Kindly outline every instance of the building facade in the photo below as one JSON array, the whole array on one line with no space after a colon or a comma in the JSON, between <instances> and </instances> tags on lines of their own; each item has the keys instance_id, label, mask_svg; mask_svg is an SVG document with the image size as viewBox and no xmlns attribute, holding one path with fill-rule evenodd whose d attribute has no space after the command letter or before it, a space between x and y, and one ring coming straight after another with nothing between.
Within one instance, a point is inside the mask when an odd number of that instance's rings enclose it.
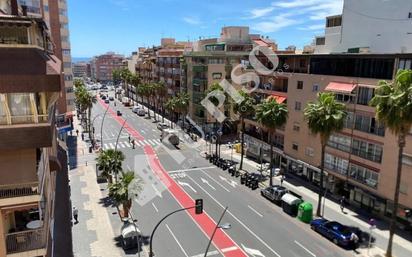
<instances>
[{"instance_id":1,"label":"building facade","mask_svg":"<svg viewBox=\"0 0 412 257\"><path fill-rule=\"evenodd\" d=\"M114 81L113 80L112 72L119 69L128 68L124 61L125 59L123 55L116 54L112 52L107 53L99 56L94 57L91 61L90 66L91 64L91 76L94 80L105 83Z\"/></svg>"},{"instance_id":2,"label":"building facade","mask_svg":"<svg viewBox=\"0 0 412 257\"><path fill-rule=\"evenodd\" d=\"M73 73L73 77L76 78L84 78L89 77L88 71L91 65L85 62L79 62L77 63L73 63L73 68L72 66Z\"/></svg>"},{"instance_id":3,"label":"building facade","mask_svg":"<svg viewBox=\"0 0 412 257\"><path fill-rule=\"evenodd\" d=\"M42 18L28 17L25 10L14 1L0 1L0 68L0 218L0 256L52 256L53 243L55 194L56 182L55 177L61 166L57 156L57 146L55 120L55 116L57 104L61 90L61 62L53 52L53 44L45 22Z\"/></svg>"}]
</instances>

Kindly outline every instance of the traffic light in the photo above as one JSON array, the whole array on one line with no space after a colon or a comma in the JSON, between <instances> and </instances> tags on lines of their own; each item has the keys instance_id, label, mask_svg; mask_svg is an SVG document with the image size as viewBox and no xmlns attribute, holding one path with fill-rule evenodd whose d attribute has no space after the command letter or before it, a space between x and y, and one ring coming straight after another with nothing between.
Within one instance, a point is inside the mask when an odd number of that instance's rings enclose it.
<instances>
[{"instance_id":1,"label":"traffic light","mask_svg":"<svg viewBox=\"0 0 412 257\"><path fill-rule=\"evenodd\" d=\"M195 202L195 214L202 214L203 212L203 199L196 199Z\"/></svg>"}]
</instances>

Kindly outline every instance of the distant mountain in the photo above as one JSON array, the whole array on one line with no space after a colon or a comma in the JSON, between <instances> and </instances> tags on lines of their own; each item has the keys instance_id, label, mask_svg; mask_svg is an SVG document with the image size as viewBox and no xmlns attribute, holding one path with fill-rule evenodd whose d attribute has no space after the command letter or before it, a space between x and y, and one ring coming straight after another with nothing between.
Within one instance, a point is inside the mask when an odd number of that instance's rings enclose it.
<instances>
[{"instance_id":1,"label":"distant mountain","mask_svg":"<svg viewBox=\"0 0 412 257\"><path fill-rule=\"evenodd\" d=\"M87 62L91 60L91 58L89 57L72 57L72 61L73 63L82 62Z\"/></svg>"}]
</instances>

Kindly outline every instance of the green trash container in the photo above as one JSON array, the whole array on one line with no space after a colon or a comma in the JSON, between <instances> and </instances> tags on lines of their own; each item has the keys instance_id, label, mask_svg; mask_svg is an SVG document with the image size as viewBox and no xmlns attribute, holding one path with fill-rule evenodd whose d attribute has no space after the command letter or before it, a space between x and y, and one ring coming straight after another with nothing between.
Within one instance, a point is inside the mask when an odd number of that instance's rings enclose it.
<instances>
[{"instance_id":1,"label":"green trash container","mask_svg":"<svg viewBox=\"0 0 412 257\"><path fill-rule=\"evenodd\" d=\"M307 202L303 202L299 205L298 210L298 219L302 221L302 222L309 223L312 221L313 217L313 207L311 203Z\"/></svg>"}]
</instances>

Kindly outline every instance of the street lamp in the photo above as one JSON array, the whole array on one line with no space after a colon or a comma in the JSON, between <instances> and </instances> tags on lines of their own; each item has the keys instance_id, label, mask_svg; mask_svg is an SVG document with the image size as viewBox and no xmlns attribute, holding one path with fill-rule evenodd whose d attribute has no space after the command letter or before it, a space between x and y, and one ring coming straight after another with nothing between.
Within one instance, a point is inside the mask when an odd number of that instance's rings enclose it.
<instances>
[{"instance_id":1,"label":"street lamp","mask_svg":"<svg viewBox=\"0 0 412 257\"><path fill-rule=\"evenodd\" d=\"M226 207L223 212L219 220L216 225L214 230L209 241L205 252L204 257L207 257L208 253L211 243L213 240L215 234L218 228L223 229L229 229L231 228L231 224L227 223L225 223L221 225L220 224L228 208L229 207Z\"/></svg>"},{"instance_id":2,"label":"street lamp","mask_svg":"<svg viewBox=\"0 0 412 257\"><path fill-rule=\"evenodd\" d=\"M217 153L220 159L220 149L221 141L221 137L223 134L222 130L220 128L217 132L218 137L217 140L217 145L215 146L219 146L219 151ZM217 152L217 149L216 150Z\"/></svg>"}]
</instances>

